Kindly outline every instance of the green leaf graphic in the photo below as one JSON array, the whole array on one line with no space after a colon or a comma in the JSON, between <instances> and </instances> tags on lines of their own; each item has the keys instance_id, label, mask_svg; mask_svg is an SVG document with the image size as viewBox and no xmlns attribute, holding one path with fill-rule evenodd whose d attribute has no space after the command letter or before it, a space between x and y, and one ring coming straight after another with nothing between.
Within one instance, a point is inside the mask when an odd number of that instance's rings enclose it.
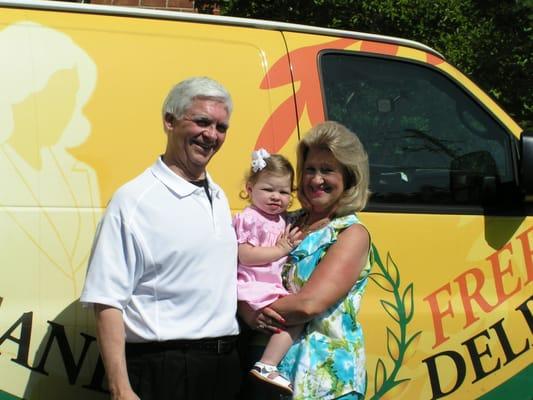
<instances>
[{"instance_id":1,"label":"green leaf graphic","mask_svg":"<svg viewBox=\"0 0 533 400\"><path fill-rule=\"evenodd\" d=\"M407 340L407 341L405 345L405 347L408 347L414 340L417 336L421 334L421 331L416 332L412 337Z\"/></svg>"},{"instance_id":2,"label":"green leaf graphic","mask_svg":"<svg viewBox=\"0 0 533 400\"><path fill-rule=\"evenodd\" d=\"M400 341L391 329L387 327L387 347L388 353L389 355L392 360L397 361L399 356L400 345Z\"/></svg>"},{"instance_id":3,"label":"green leaf graphic","mask_svg":"<svg viewBox=\"0 0 533 400\"><path fill-rule=\"evenodd\" d=\"M373 282L387 293L386 296L392 299L380 299L380 303L386 312L396 324L396 329L386 326L387 338L387 350L390 360L379 358L375 366L374 385L374 393L369 400L378 400L385 394L397 386L410 380L410 378L399 378L398 376L408 349L421 332L417 332L408 338L407 327L414 315L414 286L411 281L403 291L400 286L400 272L390 253L387 253L386 260L384 265L377 249L373 244L374 263L380 271L369 274ZM387 375L387 364L392 365L392 371Z\"/></svg>"},{"instance_id":4,"label":"green leaf graphic","mask_svg":"<svg viewBox=\"0 0 533 400\"><path fill-rule=\"evenodd\" d=\"M388 279L383 275L378 273L373 273L369 274L369 276L370 280L371 279L379 286L384 290L393 293L394 289L392 285Z\"/></svg>"},{"instance_id":5,"label":"green leaf graphic","mask_svg":"<svg viewBox=\"0 0 533 400\"><path fill-rule=\"evenodd\" d=\"M396 322L400 322L400 318L398 313L398 309L396 306L389 302L384 300L380 300L381 303L385 310Z\"/></svg>"},{"instance_id":6,"label":"green leaf graphic","mask_svg":"<svg viewBox=\"0 0 533 400\"><path fill-rule=\"evenodd\" d=\"M396 264L393 260L390 254L391 253L387 253L386 265L387 271L389 274L391 280L395 287L399 287L400 285L400 276L398 268Z\"/></svg>"},{"instance_id":7,"label":"green leaf graphic","mask_svg":"<svg viewBox=\"0 0 533 400\"><path fill-rule=\"evenodd\" d=\"M383 385L387 378L387 374L385 365L380 357L376 365L374 379L374 384L375 390L376 392L383 387Z\"/></svg>"},{"instance_id":8,"label":"green leaf graphic","mask_svg":"<svg viewBox=\"0 0 533 400\"><path fill-rule=\"evenodd\" d=\"M411 320L414 313L414 308L413 287L413 283L410 283L405 290L402 297L402 303L404 304L405 308L405 316L407 324Z\"/></svg>"}]
</instances>

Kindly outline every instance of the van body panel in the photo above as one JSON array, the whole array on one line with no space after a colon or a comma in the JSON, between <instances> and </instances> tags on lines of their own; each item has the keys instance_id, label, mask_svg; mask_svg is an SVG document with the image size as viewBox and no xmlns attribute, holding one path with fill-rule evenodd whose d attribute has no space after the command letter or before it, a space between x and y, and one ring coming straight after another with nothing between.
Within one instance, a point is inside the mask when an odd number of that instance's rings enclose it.
<instances>
[{"instance_id":1,"label":"van body panel","mask_svg":"<svg viewBox=\"0 0 533 400\"><path fill-rule=\"evenodd\" d=\"M152 164L165 145L160 106L171 84L190 76L207 75L223 83L232 95L235 107L224 148L210 163L208 171L224 189L235 212L247 205L240 196L252 149L260 147L286 155L294 164L298 137L323 119L337 119L361 135L369 155L375 195L361 218L372 234L376 259L360 316L366 336L368 382L367 399L454 399L477 398L504 390L511 398L524 399L523 383L531 380L532 343L533 221L529 206L516 198L518 125L477 86L428 47L399 39L258 21L198 16L159 11L40 2L22 2L20 7L0 1L0 187L0 262L3 267L0 297L0 398L106 398L102 363L98 358L92 314L77 303L94 234L104 208L117 188ZM447 187L456 180L480 178L464 175L465 165L479 164L491 171L474 194L468 187ZM487 206L480 197L494 187L505 193L501 207Z\"/></svg>"},{"instance_id":2,"label":"van body panel","mask_svg":"<svg viewBox=\"0 0 533 400\"><path fill-rule=\"evenodd\" d=\"M100 185L101 206L105 206L118 186L135 176L154 161L154 155L163 150L165 137L160 120L160 111L163 99L172 84L186 76L209 75L218 80L226 82L236 104L254 104L253 111L235 107L231 125L239 127L239 132L230 128L224 150L210 163L210 172L218 182L233 189L227 191L232 204L239 201L238 193L247 164L247 159L238 156L246 149L253 150L256 140L253 132L259 132L281 99L292 98L292 87L271 88L272 83L264 77L271 64L279 60L281 77L290 80L290 73L284 45L279 32L223 26L213 26L206 30L205 25L135 18L135 29L130 18L114 16L69 14L67 20L61 13L12 10L3 10L0 22L5 26L28 19L42 25L67 34L74 44L84 50L96 66L92 79L98 82L83 110L86 117L83 128L91 133L83 143L69 150L78 160L90 162L94 167ZM274 147L278 139L274 133L282 122L275 119L263 133L264 146ZM120 161L113 156L126 142L129 149L142 149L145 151L121 152ZM224 174L220 165L232 165L243 174ZM290 123L294 118L294 105L286 114L283 123ZM145 110L149 106L152 110L143 119L136 118L140 110ZM181 53L192 55L186 63ZM137 78L148 75L153 78L141 80ZM119 132L135 132L130 135ZM298 140L296 135L291 142ZM94 206L89 204L79 206Z\"/></svg>"},{"instance_id":3,"label":"van body panel","mask_svg":"<svg viewBox=\"0 0 533 400\"><path fill-rule=\"evenodd\" d=\"M530 347L531 337L526 317L518 308L531 301L528 245L524 248L524 240L531 242L533 235L531 220L469 216L373 213L365 213L361 218L369 229L385 269L375 268L373 281L368 288L360 316L365 331L369 380L368 394L375 395L377 381L379 387L390 385L397 365L396 357L404 349L403 363L394 380L410 379L387 392L393 398L434 398L437 391L448 392L458 386L447 398L454 399L477 398L497 387L531 365ZM506 358L504 349L507 339L518 356ZM396 317L401 310L410 313L413 308L414 312L412 320ZM431 376L437 389L431 390ZM434 368L435 373L430 374L429 368ZM406 233L412 239L406 241ZM398 285L392 285L396 278Z\"/></svg>"},{"instance_id":4,"label":"van body panel","mask_svg":"<svg viewBox=\"0 0 533 400\"><path fill-rule=\"evenodd\" d=\"M438 212L414 214L400 207L395 211L384 213L363 212L361 218L369 229L384 269L375 268L360 314L366 337L368 380L367 397L372 398L436 398L440 396L452 399L477 398L523 371L531 364L531 332L528 328L528 313L521 312L531 300L531 245L533 238L533 218L524 216L506 217L479 215L463 215L459 212L443 215ZM443 60L418 50L399 46L305 35L285 32L295 86L301 132L306 132L313 125L333 116L328 115L324 72L320 64L321 53L339 50L344 54L369 53L385 58L396 58L425 64L442 71L495 118L502 127L502 135L509 133L519 138L520 128L491 99L461 73ZM507 341L517 351L514 357L505 351ZM342 86L347 83L335 75L332 80L339 79ZM373 161L370 153L371 171Z\"/></svg>"},{"instance_id":5,"label":"van body panel","mask_svg":"<svg viewBox=\"0 0 533 400\"><path fill-rule=\"evenodd\" d=\"M440 53L430 47L418 42L397 37L335 29L265 20L234 17L162 10L149 8L97 5L86 3L82 5L65 2L54 2L38 0L0 0L0 6L9 8L68 11L78 13L137 17L164 20L176 20L213 25L224 25L248 27L268 30L297 32L340 37L347 37L372 40L377 42L402 44L411 47L424 50L437 56L442 57Z\"/></svg>"},{"instance_id":6,"label":"van body panel","mask_svg":"<svg viewBox=\"0 0 533 400\"><path fill-rule=\"evenodd\" d=\"M261 130L264 147L275 148L280 123L296 126L292 86L274 88L264 74L277 61L283 78L291 81L284 43L279 32L226 26L208 26L194 23L100 15L66 14L62 12L3 9L0 15L0 46L2 55L2 121L1 125L0 180L5 189L0 192L1 262L5 271L11 271L0 280L2 301L0 368L11 379L2 379L1 390L23 398L42 398L57 390L57 398L85 396L93 399L96 392L81 387L90 384L97 368L96 344L80 334L94 335L91 315L77 304L96 227L105 206L116 189L152 164L164 150L165 139L161 119L162 102L171 85L189 76L208 75L224 83L230 92L236 105L224 149L210 164L209 172L226 190L233 208L242 208L244 203L239 197L251 153ZM266 129L262 128L280 102L288 98L292 101L283 119L274 119ZM283 142L284 151L294 159L294 147L298 137L294 129ZM62 341L58 349L61 328L57 328L57 337L47 320L63 326L68 335L68 342ZM24 327L32 334L21 338L18 332ZM79 358L86 343L88 347L84 360ZM71 383L67 378L65 362L68 366Z\"/></svg>"}]
</instances>

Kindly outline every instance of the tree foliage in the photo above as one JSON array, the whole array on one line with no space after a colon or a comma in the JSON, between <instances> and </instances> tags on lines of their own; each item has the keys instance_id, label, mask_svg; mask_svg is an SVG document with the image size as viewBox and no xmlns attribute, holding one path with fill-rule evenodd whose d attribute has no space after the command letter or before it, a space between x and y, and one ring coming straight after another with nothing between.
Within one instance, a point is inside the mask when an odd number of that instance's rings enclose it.
<instances>
[{"instance_id":1,"label":"tree foliage","mask_svg":"<svg viewBox=\"0 0 533 400\"><path fill-rule=\"evenodd\" d=\"M495 98L500 105L508 111L523 128L533 128L532 65L532 40L533 0L293 0L289 1L275 0L250 1L236 0L203 0L195 2L199 9L211 13L214 7L220 7L221 14L235 16L273 20L395 36L418 41L433 47L444 55L449 62L455 65Z\"/></svg>"}]
</instances>

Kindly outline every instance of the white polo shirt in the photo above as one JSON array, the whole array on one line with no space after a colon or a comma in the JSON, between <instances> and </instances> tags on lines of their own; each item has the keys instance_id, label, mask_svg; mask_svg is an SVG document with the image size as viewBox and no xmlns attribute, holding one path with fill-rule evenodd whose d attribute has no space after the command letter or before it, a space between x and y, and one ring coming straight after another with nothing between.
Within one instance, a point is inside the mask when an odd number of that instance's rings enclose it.
<instances>
[{"instance_id":1,"label":"white polo shirt","mask_svg":"<svg viewBox=\"0 0 533 400\"><path fill-rule=\"evenodd\" d=\"M108 305L123 310L127 342L160 341L178 339L195 339L238 334L236 288L237 244L227 199L221 188L207 176L212 200L211 205L203 187L197 187L172 172L159 158L153 166L118 190L114 195L98 228L80 301L86 304L97 303Z\"/></svg>"}]
</instances>

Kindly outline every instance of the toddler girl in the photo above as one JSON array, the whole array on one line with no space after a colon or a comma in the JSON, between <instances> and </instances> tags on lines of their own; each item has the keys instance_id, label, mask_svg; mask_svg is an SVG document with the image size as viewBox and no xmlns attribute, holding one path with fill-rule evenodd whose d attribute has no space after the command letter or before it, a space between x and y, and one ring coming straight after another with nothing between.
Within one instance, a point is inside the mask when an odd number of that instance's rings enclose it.
<instances>
[{"instance_id":1,"label":"toddler girl","mask_svg":"<svg viewBox=\"0 0 533 400\"><path fill-rule=\"evenodd\" d=\"M277 154L270 155L265 149L252 152L252 165L246 179L246 196L250 201L251 205L235 216L233 224L237 234L239 263L238 268L238 300L246 302L254 310L261 309L271 304L280 297L289 294L282 284L281 270L289 252L299 243L301 234L297 228L292 228L286 223L285 214L290 204L294 177L294 170L286 158ZM272 335L261 358L250 371L251 375L274 385L286 393L292 394L290 382L278 373L277 366L296 338L302 330L302 326L293 326Z\"/></svg>"}]
</instances>

